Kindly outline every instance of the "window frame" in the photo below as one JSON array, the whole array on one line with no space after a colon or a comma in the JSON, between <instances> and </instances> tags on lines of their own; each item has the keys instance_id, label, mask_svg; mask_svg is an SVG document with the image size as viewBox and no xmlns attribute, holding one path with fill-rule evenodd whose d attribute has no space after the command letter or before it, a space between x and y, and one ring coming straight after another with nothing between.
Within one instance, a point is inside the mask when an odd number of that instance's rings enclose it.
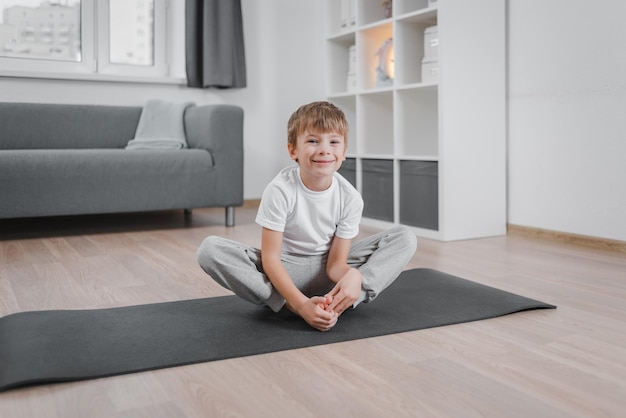
<instances>
[{"instance_id":1,"label":"window frame","mask_svg":"<svg viewBox=\"0 0 626 418\"><path fill-rule=\"evenodd\" d=\"M81 62L60 61L32 58L0 57L0 76L63 79L144 82L179 83L183 81L178 78L174 78L170 75L168 59L169 4L169 0L154 0L154 61L152 66L144 66L128 64L115 64L110 62L109 55L109 0L82 0L81 9Z\"/></svg>"}]
</instances>

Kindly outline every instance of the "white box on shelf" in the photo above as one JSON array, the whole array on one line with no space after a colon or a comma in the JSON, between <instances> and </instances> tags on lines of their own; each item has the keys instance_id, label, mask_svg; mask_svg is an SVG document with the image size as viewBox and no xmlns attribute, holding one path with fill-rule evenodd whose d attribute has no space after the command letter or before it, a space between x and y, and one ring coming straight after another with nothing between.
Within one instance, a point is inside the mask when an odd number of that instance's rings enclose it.
<instances>
[{"instance_id":1,"label":"white box on shelf","mask_svg":"<svg viewBox=\"0 0 626 418\"><path fill-rule=\"evenodd\" d=\"M349 10L350 8L349 21L349 26L352 30L356 25L356 19L357 11L356 0L348 0L350 1Z\"/></svg>"},{"instance_id":2,"label":"white box on shelf","mask_svg":"<svg viewBox=\"0 0 626 418\"><path fill-rule=\"evenodd\" d=\"M438 47L439 43L438 34L438 26L430 26L425 29L424 34L424 57L438 57Z\"/></svg>"},{"instance_id":3,"label":"white box on shelf","mask_svg":"<svg viewBox=\"0 0 626 418\"><path fill-rule=\"evenodd\" d=\"M434 83L438 82L439 78L439 62L437 57L424 57L422 60L422 83Z\"/></svg>"},{"instance_id":4,"label":"white box on shelf","mask_svg":"<svg viewBox=\"0 0 626 418\"><path fill-rule=\"evenodd\" d=\"M357 89L356 73L352 72L347 74L347 78L346 85L347 86L346 91L349 93L355 92Z\"/></svg>"},{"instance_id":5,"label":"white box on shelf","mask_svg":"<svg viewBox=\"0 0 626 418\"><path fill-rule=\"evenodd\" d=\"M356 51L356 47L357 46L353 45L349 47L349 68L348 72L351 73L355 73L356 71L357 60Z\"/></svg>"},{"instance_id":6,"label":"white box on shelf","mask_svg":"<svg viewBox=\"0 0 626 418\"><path fill-rule=\"evenodd\" d=\"M340 28L341 30L345 30L349 28L351 8L351 0L340 0Z\"/></svg>"}]
</instances>

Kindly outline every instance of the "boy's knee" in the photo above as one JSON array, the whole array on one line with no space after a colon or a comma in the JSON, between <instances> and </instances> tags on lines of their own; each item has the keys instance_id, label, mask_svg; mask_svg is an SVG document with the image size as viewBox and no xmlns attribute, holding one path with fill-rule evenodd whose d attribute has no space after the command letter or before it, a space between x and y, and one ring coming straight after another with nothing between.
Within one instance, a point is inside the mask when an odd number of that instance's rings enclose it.
<instances>
[{"instance_id":1,"label":"boy's knee","mask_svg":"<svg viewBox=\"0 0 626 418\"><path fill-rule=\"evenodd\" d=\"M209 265L217 252L220 245L221 237L215 236L210 236L205 238L198 249L197 254L197 259L200 265L203 266Z\"/></svg>"},{"instance_id":2,"label":"boy's knee","mask_svg":"<svg viewBox=\"0 0 626 418\"><path fill-rule=\"evenodd\" d=\"M401 242L403 246L407 248L407 251L412 254L416 251L417 247L417 237L415 233L408 227L403 225L398 225L400 226L395 227L393 231L397 239Z\"/></svg>"},{"instance_id":3,"label":"boy's knee","mask_svg":"<svg viewBox=\"0 0 626 418\"><path fill-rule=\"evenodd\" d=\"M400 225L394 228L394 239L398 240L398 242L401 246L401 247L406 249L406 254L411 258L417 249L417 237L413 231L408 226Z\"/></svg>"}]
</instances>

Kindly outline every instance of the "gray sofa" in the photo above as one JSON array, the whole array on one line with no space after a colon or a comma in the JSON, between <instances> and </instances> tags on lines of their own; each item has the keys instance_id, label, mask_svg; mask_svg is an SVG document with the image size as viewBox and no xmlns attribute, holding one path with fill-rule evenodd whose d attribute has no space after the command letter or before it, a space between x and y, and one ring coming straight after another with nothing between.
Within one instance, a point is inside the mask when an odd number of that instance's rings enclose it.
<instances>
[{"instance_id":1,"label":"gray sofa","mask_svg":"<svg viewBox=\"0 0 626 418\"><path fill-rule=\"evenodd\" d=\"M0 218L13 218L164 210L222 206L226 208L226 225L234 225L234 207L243 205L243 112L241 108L229 105L211 105L188 107L184 113L184 129L188 148L177 150L126 150L126 145L134 136L143 107L17 103L0 103Z\"/></svg>"}]
</instances>

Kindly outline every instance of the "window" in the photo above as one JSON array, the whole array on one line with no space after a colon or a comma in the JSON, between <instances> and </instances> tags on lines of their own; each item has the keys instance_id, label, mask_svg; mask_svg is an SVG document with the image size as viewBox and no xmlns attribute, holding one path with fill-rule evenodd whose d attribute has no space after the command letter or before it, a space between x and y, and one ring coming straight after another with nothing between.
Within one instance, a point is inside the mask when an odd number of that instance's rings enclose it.
<instances>
[{"instance_id":1,"label":"window","mask_svg":"<svg viewBox=\"0 0 626 418\"><path fill-rule=\"evenodd\" d=\"M167 0L0 0L0 72L26 75L36 74L43 76L68 78L101 77L167 77L167 66L166 58Z\"/></svg>"}]
</instances>

